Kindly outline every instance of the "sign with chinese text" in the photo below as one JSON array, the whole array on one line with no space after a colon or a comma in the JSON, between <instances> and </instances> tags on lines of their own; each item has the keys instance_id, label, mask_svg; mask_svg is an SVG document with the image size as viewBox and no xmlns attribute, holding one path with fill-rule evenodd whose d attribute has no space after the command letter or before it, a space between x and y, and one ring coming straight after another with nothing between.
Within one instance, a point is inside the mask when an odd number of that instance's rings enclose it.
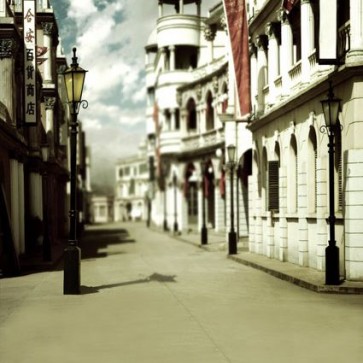
<instances>
[{"instance_id":1,"label":"sign with chinese text","mask_svg":"<svg viewBox=\"0 0 363 363\"><path fill-rule=\"evenodd\" d=\"M24 17L23 21L24 45L24 70L25 114L25 124L36 124L37 117L36 112L37 105L36 98L37 91L36 90L36 39L35 16L35 0L24 0L23 11Z\"/></svg>"}]
</instances>

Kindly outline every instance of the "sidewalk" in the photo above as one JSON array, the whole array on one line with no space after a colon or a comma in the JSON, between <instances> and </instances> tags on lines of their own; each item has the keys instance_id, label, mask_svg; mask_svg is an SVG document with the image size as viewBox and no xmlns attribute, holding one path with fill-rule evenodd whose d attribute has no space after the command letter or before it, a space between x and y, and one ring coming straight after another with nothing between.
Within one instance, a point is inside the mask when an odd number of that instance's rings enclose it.
<instances>
[{"instance_id":1,"label":"sidewalk","mask_svg":"<svg viewBox=\"0 0 363 363\"><path fill-rule=\"evenodd\" d=\"M253 253L248 252L248 248L244 247L241 248L241 245L247 245L247 239L243 240L241 239L238 245L238 251L237 255L229 255L226 257L241 264L249 266L267 273L273 276L319 293L357 294L363 294L363 282L345 281L340 285L325 285L325 272L318 271L314 269L306 267L302 267L288 262L283 262ZM225 233L219 233L208 230L208 244L201 247L200 240L201 238L199 233L193 232L185 234L171 235L177 240L194 245L211 252L220 252L227 253L227 245ZM153 228L161 232L157 227Z\"/></svg>"}]
</instances>

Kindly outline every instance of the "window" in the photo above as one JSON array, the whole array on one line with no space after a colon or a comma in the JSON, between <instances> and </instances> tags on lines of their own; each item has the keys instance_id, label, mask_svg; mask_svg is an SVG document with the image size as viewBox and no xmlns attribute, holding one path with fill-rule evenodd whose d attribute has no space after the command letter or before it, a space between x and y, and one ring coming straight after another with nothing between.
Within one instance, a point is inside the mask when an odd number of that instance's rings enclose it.
<instances>
[{"instance_id":1,"label":"window","mask_svg":"<svg viewBox=\"0 0 363 363\"><path fill-rule=\"evenodd\" d=\"M187 104L188 117L187 118L187 130L190 131L196 131L197 127L197 123L196 106L194 99L190 98Z\"/></svg>"},{"instance_id":2,"label":"window","mask_svg":"<svg viewBox=\"0 0 363 363\"><path fill-rule=\"evenodd\" d=\"M268 184L268 165L267 152L266 148L263 149L262 160L262 173L261 177L262 181L262 199L264 202L264 209L267 210L268 210L268 192L267 188Z\"/></svg>"},{"instance_id":3,"label":"window","mask_svg":"<svg viewBox=\"0 0 363 363\"><path fill-rule=\"evenodd\" d=\"M121 168L119 168L119 177L122 178L123 176L123 169Z\"/></svg>"},{"instance_id":4,"label":"window","mask_svg":"<svg viewBox=\"0 0 363 363\"><path fill-rule=\"evenodd\" d=\"M208 92L206 103L207 103L206 108L206 130L212 130L214 127L214 108L212 104L213 100L211 92Z\"/></svg>"},{"instance_id":5,"label":"window","mask_svg":"<svg viewBox=\"0 0 363 363\"><path fill-rule=\"evenodd\" d=\"M129 189L129 195L134 195L135 193L135 180L133 179L130 180Z\"/></svg>"},{"instance_id":6,"label":"window","mask_svg":"<svg viewBox=\"0 0 363 363\"><path fill-rule=\"evenodd\" d=\"M279 209L279 161L271 161L267 164L269 165L268 170L268 183L269 187L268 196L268 209L271 210L278 211Z\"/></svg>"}]
</instances>

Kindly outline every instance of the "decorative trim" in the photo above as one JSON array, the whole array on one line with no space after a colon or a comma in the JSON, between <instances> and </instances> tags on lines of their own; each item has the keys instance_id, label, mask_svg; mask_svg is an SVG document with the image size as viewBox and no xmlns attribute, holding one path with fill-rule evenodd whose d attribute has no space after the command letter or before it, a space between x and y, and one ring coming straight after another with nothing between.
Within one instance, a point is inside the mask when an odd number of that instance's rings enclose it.
<instances>
[{"instance_id":1,"label":"decorative trim","mask_svg":"<svg viewBox=\"0 0 363 363\"><path fill-rule=\"evenodd\" d=\"M54 97L46 97L44 98L45 108L47 110L54 110L54 107L56 102L56 98Z\"/></svg>"},{"instance_id":2,"label":"decorative trim","mask_svg":"<svg viewBox=\"0 0 363 363\"><path fill-rule=\"evenodd\" d=\"M55 23L49 22L43 22L41 23L43 30L44 34L50 36L53 34L54 24Z\"/></svg>"},{"instance_id":3,"label":"decorative trim","mask_svg":"<svg viewBox=\"0 0 363 363\"><path fill-rule=\"evenodd\" d=\"M0 39L0 59L5 58L12 58L15 54L17 50L17 44L14 39Z\"/></svg>"}]
</instances>

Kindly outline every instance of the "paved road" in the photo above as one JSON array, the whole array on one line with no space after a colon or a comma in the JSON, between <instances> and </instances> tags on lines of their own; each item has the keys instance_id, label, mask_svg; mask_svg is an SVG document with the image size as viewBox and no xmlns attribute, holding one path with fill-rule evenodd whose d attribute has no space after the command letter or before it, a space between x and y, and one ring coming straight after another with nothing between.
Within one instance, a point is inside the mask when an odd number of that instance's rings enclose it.
<instances>
[{"instance_id":1,"label":"paved road","mask_svg":"<svg viewBox=\"0 0 363 363\"><path fill-rule=\"evenodd\" d=\"M103 226L89 230L82 243L82 296L62 296L62 271L44 272L16 278L0 280L0 362L53 363L59 362L152 363L277 362L281 363L316 362L336 362L361 363L363 355L363 296L317 294L227 259L224 252L209 252L179 241L159 232L147 230L141 223Z\"/></svg>"}]
</instances>

